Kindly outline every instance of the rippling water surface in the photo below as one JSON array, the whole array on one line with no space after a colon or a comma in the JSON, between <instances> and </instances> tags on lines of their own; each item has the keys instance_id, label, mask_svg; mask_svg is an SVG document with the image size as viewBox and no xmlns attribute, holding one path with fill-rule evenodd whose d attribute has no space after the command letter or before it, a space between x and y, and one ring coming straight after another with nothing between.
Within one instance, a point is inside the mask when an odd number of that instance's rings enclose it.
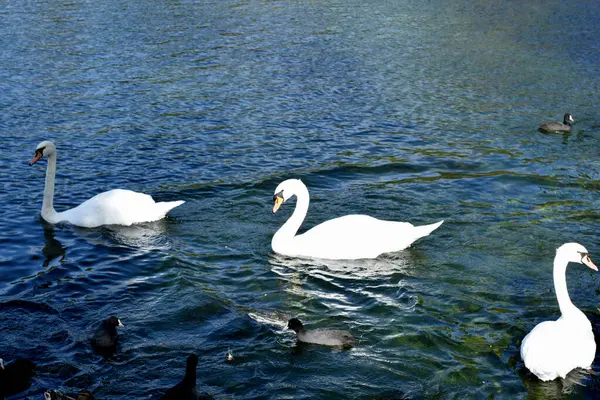
<instances>
[{"instance_id":1,"label":"rippling water surface","mask_svg":"<svg viewBox=\"0 0 600 400\"><path fill-rule=\"evenodd\" d=\"M0 131L2 136L0 207L0 356L7 361L25 356L38 362L38 372L27 398L39 399L46 387L71 392L87 388L100 399L155 399L182 377L187 353L199 354L198 387L219 399L295 399L598 398L600 359L592 374L575 372L562 382L541 383L526 372L517 350L523 337L537 322L558 317L551 270L555 248L566 241L580 242L600 261L599 225L600 158L600 4L596 2L380 1L79 1L7 0L0 11ZM300 177L311 191L311 206L304 227L351 212L421 224L446 219L441 228L406 251L367 261L333 262L288 259L272 253L269 240L295 208L292 200L273 216L270 199L279 181ZM52 139L59 149L55 206L59 211L76 205L102 190L125 188L152 194L156 200L186 200L163 221L131 227L78 228L67 224L49 225L39 217L46 162L27 167L38 142ZM359 342L351 351L297 345L294 336L281 330L285 320L296 315L308 325L352 330ZM600 276L575 264L567 274L573 302L597 322ZM125 324L116 356L106 360L93 352L88 342L98 322L115 313ZM541 134L536 128L543 121L560 119L567 110L578 121L570 134Z\"/></svg>"}]
</instances>

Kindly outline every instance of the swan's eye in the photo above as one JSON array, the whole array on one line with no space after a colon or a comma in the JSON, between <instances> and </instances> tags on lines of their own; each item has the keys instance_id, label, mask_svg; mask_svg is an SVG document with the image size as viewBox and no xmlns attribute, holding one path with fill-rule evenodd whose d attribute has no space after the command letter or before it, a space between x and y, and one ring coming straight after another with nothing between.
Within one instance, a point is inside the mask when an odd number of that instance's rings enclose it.
<instances>
[{"instance_id":1,"label":"swan's eye","mask_svg":"<svg viewBox=\"0 0 600 400\"><path fill-rule=\"evenodd\" d=\"M281 191L277 193L273 196L273 201L276 201L278 197L279 198L283 199L283 191Z\"/></svg>"},{"instance_id":2,"label":"swan's eye","mask_svg":"<svg viewBox=\"0 0 600 400\"><path fill-rule=\"evenodd\" d=\"M36 149L35 154L37 155L38 153L42 155L43 155L43 150L44 152L45 147L41 147L43 148Z\"/></svg>"},{"instance_id":3,"label":"swan's eye","mask_svg":"<svg viewBox=\"0 0 600 400\"><path fill-rule=\"evenodd\" d=\"M577 252L581 255L581 259L584 260L584 259L589 258L589 253L585 252Z\"/></svg>"}]
</instances>

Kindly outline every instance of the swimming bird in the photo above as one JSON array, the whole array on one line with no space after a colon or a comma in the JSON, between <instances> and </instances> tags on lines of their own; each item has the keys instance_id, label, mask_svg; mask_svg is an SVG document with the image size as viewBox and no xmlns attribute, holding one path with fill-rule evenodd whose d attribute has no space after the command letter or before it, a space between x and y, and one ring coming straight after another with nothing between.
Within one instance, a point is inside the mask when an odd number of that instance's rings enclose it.
<instances>
[{"instance_id":1,"label":"swimming bird","mask_svg":"<svg viewBox=\"0 0 600 400\"><path fill-rule=\"evenodd\" d=\"M186 371L183 380L167 391L162 400L209 400L214 398L206 393L198 393L196 386L196 370L198 362L198 357L194 354L190 354L187 359L186 364Z\"/></svg>"},{"instance_id":2,"label":"swimming bird","mask_svg":"<svg viewBox=\"0 0 600 400\"><path fill-rule=\"evenodd\" d=\"M88 391L81 391L74 397L55 390L49 390L44 393L45 400L95 400L94 396Z\"/></svg>"},{"instance_id":3,"label":"swimming bird","mask_svg":"<svg viewBox=\"0 0 600 400\"><path fill-rule=\"evenodd\" d=\"M0 400L26 390L31 386L31 380L34 374L35 364L27 359L18 359L9 364L4 365L4 360L0 359Z\"/></svg>"},{"instance_id":4,"label":"swimming bird","mask_svg":"<svg viewBox=\"0 0 600 400\"><path fill-rule=\"evenodd\" d=\"M44 156L48 159L42 208L41 213L42 218L48 222L53 224L65 221L78 226L91 228L106 225L130 225L138 223L155 221L163 218L172 209L184 203L183 201L160 202L156 203L150 195L122 189L115 189L98 194L74 208L58 213L53 206L56 166L56 148L53 142L43 141L36 146L35 154L29 165L33 165Z\"/></svg>"},{"instance_id":5,"label":"swimming bird","mask_svg":"<svg viewBox=\"0 0 600 400\"><path fill-rule=\"evenodd\" d=\"M595 271L599 271L591 260L588 252L582 245L575 243L566 243L558 248L554 260L553 275L555 291L562 317L555 321L546 321L535 326L523 340L520 349L520 353L526 367L542 381L549 381L559 377L564 378L572 370L576 368L590 369L595 356L596 346L590 322L583 312L578 309L570 300L566 282L566 272L567 266L570 262L584 264Z\"/></svg>"},{"instance_id":6,"label":"swimming bird","mask_svg":"<svg viewBox=\"0 0 600 400\"><path fill-rule=\"evenodd\" d=\"M292 318L288 322L287 328L295 331L297 335L297 339L302 342L331 346L351 347L355 343L355 339L351 333L347 331L323 328L314 329L310 330L306 330L300 320L296 318Z\"/></svg>"},{"instance_id":7,"label":"swimming bird","mask_svg":"<svg viewBox=\"0 0 600 400\"><path fill-rule=\"evenodd\" d=\"M571 132L572 125L575 121L570 113L565 113L564 116L563 123L557 122L549 122L542 124L539 128L540 131L549 133L552 132Z\"/></svg>"},{"instance_id":8,"label":"swimming bird","mask_svg":"<svg viewBox=\"0 0 600 400\"><path fill-rule=\"evenodd\" d=\"M283 203L295 195L297 199L295 211L287 221L274 235L271 243L273 251L286 256L310 258L335 259L362 259L375 258L384 253L400 251L408 247L415 241L420 238L428 235L442 224L443 220L433 224L420 226L414 226L407 222L401 222L381 220L365 215L348 215L323 222L302 234L296 235L307 214L309 203L309 193L307 188L300 179L289 179L279 184L275 190L273 213L277 211Z\"/></svg>"},{"instance_id":9,"label":"swimming bird","mask_svg":"<svg viewBox=\"0 0 600 400\"><path fill-rule=\"evenodd\" d=\"M117 340L117 327L125 327L118 318L113 315L102 322L96 330L92 339L92 345L96 350L105 351L112 351L116 350Z\"/></svg>"}]
</instances>

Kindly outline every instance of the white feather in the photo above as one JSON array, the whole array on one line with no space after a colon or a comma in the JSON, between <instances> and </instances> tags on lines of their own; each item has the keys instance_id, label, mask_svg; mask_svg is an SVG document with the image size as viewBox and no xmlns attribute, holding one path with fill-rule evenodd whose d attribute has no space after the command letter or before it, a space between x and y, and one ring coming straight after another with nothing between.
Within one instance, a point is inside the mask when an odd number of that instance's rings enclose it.
<instances>
[{"instance_id":1,"label":"white feather","mask_svg":"<svg viewBox=\"0 0 600 400\"><path fill-rule=\"evenodd\" d=\"M41 214L44 219L51 223L68 222L74 225L91 228L103 225L130 225L138 223L155 221L163 218L172 209L184 203L184 201L161 202L156 203L150 195L122 189L117 189L104 192L95 196L76 207L62 212L57 212L53 206L54 188L56 169L56 148L52 142L44 141L39 144L36 151L42 151L43 156L48 158L44 196ZM38 156L32 163L38 160Z\"/></svg>"},{"instance_id":2,"label":"white feather","mask_svg":"<svg viewBox=\"0 0 600 400\"><path fill-rule=\"evenodd\" d=\"M309 203L309 193L305 185L299 179L291 179L283 182L277 187L275 194L282 193L284 201L295 195L297 199L296 209L287 222L277 231L272 240L272 248L274 252L287 256L330 259L365 259L375 258L384 253L399 251L408 247L416 240L429 234L441 225L443 221L428 225L416 227L407 222L401 222L381 220L365 215L349 215L326 221L314 227L301 235L296 234L306 215Z\"/></svg>"},{"instance_id":3,"label":"white feather","mask_svg":"<svg viewBox=\"0 0 600 400\"><path fill-rule=\"evenodd\" d=\"M597 270L587 255L587 250L581 245L574 243L566 243L557 250L554 262L554 283L557 298L562 315L558 320L543 322L534 327L528 335L523 339L520 350L521 356L527 368L541 380L546 381L564 377L572 370L576 368L590 369L595 356L596 345L590 323L585 314L572 304L568 294L566 282L566 269L569 262L585 263L591 268Z\"/></svg>"}]
</instances>

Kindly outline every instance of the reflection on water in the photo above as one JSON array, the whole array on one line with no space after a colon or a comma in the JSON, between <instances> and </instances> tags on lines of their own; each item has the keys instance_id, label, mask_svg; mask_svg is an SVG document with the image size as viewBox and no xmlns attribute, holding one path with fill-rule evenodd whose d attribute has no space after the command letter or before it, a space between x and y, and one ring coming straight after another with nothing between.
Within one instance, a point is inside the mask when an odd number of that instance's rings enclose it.
<instances>
[{"instance_id":1,"label":"reflection on water","mask_svg":"<svg viewBox=\"0 0 600 400\"><path fill-rule=\"evenodd\" d=\"M276 327L281 329L279 332L283 332L283 331L287 326L287 321L293 317L286 314L278 311L266 312L257 311L248 313L249 317L259 323Z\"/></svg>"},{"instance_id":2,"label":"reflection on water","mask_svg":"<svg viewBox=\"0 0 600 400\"><path fill-rule=\"evenodd\" d=\"M375 259L353 260L295 259L276 254L272 254L269 258L271 270L288 283L286 291L302 299L315 299L330 308L338 310L341 316L360 310L368 303L370 308L379 305L409 311L414 309L418 301L416 296L406 289L404 279L399 279L397 283L390 283L389 278L393 276L402 277L412 275L411 267L419 257L407 250Z\"/></svg>"},{"instance_id":3,"label":"reflection on water","mask_svg":"<svg viewBox=\"0 0 600 400\"><path fill-rule=\"evenodd\" d=\"M159 221L137 224L129 226L111 225L91 229L87 228L74 227L79 235L91 244L95 245L114 246L122 246L143 252L147 252L155 250L164 251L170 249L170 243L165 235L167 223L164 219Z\"/></svg>"},{"instance_id":4,"label":"reflection on water","mask_svg":"<svg viewBox=\"0 0 600 400\"><path fill-rule=\"evenodd\" d=\"M127 226L113 226L105 227L103 232L106 237L118 244L129 247L138 249L142 251L163 250L168 250L170 245L164 234L166 228L166 224L164 220L154 222Z\"/></svg>"},{"instance_id":5,"label":"reflection on water","mask_svg":"<svg viewBox=\"0 0 600 400\"><path fill-rule=\"evenodd\" d=\"M397 273L408 274L408 268L413 260L413 254L409 251L403 251L373 259L351 260L300 259L287 257L277 254L272 254L269 259L273 272L278 274L284 276L290 273L288 270L306 273L307 274L319 274L336 278L361 280L391 275Z\"/></svg>"},{"instance_id":6,"label":"reflection on water","mask_svg":"<svg viewBox=\"0 0 600 400\"><path fill-rule=\"evenodd\" d=\"M42 225L44 232L45 245L42 249L42 253L44 257L43 267L48 267L53 260L60 257L60 262L62 262L66 254L66 248L55 238L55 234L53 225L43 221Z\"/></svg>"},{"instance_id":7,"label":"reflection on water","mask_svg":"<svg viewBox=\"0 0 600 400\"><path fill-rule=\"evenodd\" d=\"M573 394L586 385L585 381L590 375L590 371L579 369L573 370L563 379L556 379L552 381L544 382L538 379L524 368L518 372L528 392L528 398L534 400L540 400L561 399Z\"/></svg>"}]
</instances>

